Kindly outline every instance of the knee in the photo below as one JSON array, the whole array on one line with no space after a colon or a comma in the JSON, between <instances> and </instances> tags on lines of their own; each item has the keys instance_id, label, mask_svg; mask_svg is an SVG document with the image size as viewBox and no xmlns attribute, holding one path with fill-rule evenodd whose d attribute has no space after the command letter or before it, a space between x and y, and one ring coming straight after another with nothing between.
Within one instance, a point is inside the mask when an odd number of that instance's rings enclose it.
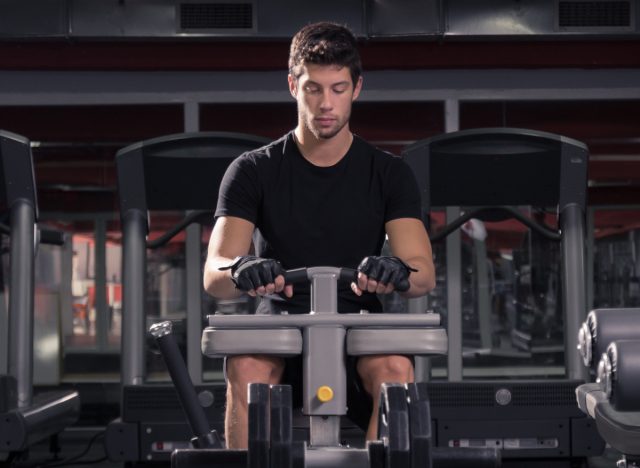
<instances>
[{"instance_id":1,"label":"knee","mask_svg":"<svg viewBox=\"0 0 640 468\"><path fill-rule=\"evenodd\" d=\"M228 384L231 390L238 388L243 392L246 392L246 386L250 383L262 383L271 384L277 381L282 373L284 366L280 359L263 356L234 356L227 359L226 366L226 372Z\"/></svg>"},{"instance_id":2,"label":"knee","mask_svg":"<svg viewBox=\"0 0 640 468\"><path fill-rule=\"evenodd\" d=\"M386 382L394 382L401 383L412 382L414 378L413 366L411 360L405 356L396 355L373 357L358 363L358 370L363 382L377 385Z\"/></svg>"}]
</instances>

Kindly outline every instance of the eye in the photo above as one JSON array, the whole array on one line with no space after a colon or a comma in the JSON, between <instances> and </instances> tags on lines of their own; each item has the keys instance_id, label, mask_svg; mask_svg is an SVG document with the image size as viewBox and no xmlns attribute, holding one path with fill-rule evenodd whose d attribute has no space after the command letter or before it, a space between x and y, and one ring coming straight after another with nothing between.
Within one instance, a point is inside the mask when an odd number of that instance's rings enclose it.
<instances>
[{"instance_id":1,"label":"eye","mask_svg":"<svg viewBox=\"0 0 640 468\"><path fill-rule=\"evenodd\" d=\"M306 85L304 88L306 93L312 94L316 94L320 92L320 87L319 87L315 85Z\"/></svg>"},{"instance_id":2,"label":"eye","mask_svg":"<svg viewBox=\"0 0 640 468\"><path fill-rule=\"evenodd\" d=\"M347 91L348 87L347 85L339 85L335 87L333 89L334 93L341 94Z\"/></svg>"}]
</instances>

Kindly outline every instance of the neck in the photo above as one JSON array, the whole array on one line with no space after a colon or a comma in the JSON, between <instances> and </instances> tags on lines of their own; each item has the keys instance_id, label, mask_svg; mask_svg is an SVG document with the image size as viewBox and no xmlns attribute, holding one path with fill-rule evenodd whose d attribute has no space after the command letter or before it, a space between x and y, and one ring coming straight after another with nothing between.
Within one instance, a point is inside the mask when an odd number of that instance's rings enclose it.
<instances>
[{"instance_id":1,"label":"neck","mask_svg":"<svg viewBox=\"0 0 640 468\"><path fill-rule=\"evenodd\" d=\"M337 163L345 156L351 145L353 140L353 135L346 125L338 134L331 138L326 139L318 138L302 125L299 124L294 131L296 143L303 157L316 166L324 167L328 167Z\"/></svg>"}]
</instances>

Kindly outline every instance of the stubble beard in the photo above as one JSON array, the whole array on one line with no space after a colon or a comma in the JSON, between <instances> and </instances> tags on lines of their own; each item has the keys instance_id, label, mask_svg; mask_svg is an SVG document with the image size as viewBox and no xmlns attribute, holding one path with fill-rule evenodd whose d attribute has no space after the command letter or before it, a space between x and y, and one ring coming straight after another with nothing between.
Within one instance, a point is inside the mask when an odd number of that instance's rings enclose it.
<instances>
[{"instance_id":1,"label":"stubble beard","mask_svg":"<svg viewBox=\"0 0 640 468\"><path fill-rule=\"evenodd\" d=\"M335 125L330 128L325 129L319 128L315 125L314 118L311 114L305 112L301 112L302 121L310 132L318 139L328 140L334 137L346 126L349 121L350 113L346 115L343 119L340 119L335 122Z\"/></svg>"}]
</instances>

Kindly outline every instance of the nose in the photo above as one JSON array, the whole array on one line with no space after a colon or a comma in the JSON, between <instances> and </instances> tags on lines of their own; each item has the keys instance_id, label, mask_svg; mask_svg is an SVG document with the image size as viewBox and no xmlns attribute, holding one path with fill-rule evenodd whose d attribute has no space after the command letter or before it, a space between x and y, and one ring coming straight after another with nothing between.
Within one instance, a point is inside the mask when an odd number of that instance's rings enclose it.
<instances>
[{"instance_id":1,"label":"nose","mask_svg":"<svg viewBox=\"0 0 640 468\"><path fill-rule=\"evenodd\" d=\"M320 109L323 111L327 111L332 109L333 107L332 98L330 89L326 89L322 94L322 99L320 103Z\"/></svg>"}]
</instances>

